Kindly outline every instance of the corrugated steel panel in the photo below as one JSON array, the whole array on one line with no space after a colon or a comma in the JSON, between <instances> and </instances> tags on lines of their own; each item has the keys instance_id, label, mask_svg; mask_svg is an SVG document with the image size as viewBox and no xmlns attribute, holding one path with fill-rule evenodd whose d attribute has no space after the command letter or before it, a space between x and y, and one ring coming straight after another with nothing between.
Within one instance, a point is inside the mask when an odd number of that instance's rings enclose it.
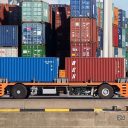
<instances>
[{"instance_id":1,"label":"corrugated steel panel","mask_svg":"<svg viewBox=\"0 0 128 128\"><path fill-rule=\"evenodd\" d=\"M18 57L18 48L12 47L0 47L0 57Z\"/></svg>"},{"instance_id":2,"label":"corrugated steel panel","mask_svg":"<svg viewBox=\"0 0 128 128\"><path fill-rule=\"evenodd\" d=\"M71 9L71 17L83 17L96 18L96 0L72 0L70 1Z\"/></svg>"},{"instance_id":3,"label":"corrugated steel panel","mask_svg":"<svg viewBox=\"0 0 128 128\"><path fill-rule=\"evenodd\" d=\"M118 47L121 48L122 48L122 28L119 28L118 26Z\"/></svg>"},{"instance_id":4,"label":"corrugated steel panel","mask_svg":"<svg viewBox=\"0 0 128 128\"><path fill-rule=\"evenodd\" d=\"M22 57L45 57L46 55L45 45L22 45Z\"/></svg>"},{"instance_id":5,"label":"corrugated steel panel","mask_svg":"<svg viewBox=\"0 0 128 128\"><path fill-rule=\"evenodd\" d=\"M32 2L22 2L22 21L28 22L26 21L31 22L43 22L41 21L45 22L49 22L49 7L48 3L39 1L39 2L34 1Z\"/></svg>"},{"instance_id":6,"label":"corrugated steel panel","mask_svg":"<svg viewBox=\"0 0 128 128\"><path fill-rule=\"evenodd\" d=\"M66 75L69 81L72 82L89 82L87 81L96 82L113 82L119 78L125 78L125 74L124 67L125 69L124 59L122 58L66 58L65 67L66 71Z\"/></svg>"},{"instance_id":7,"label":"corrugated steel panel","mask_svg":"<svg viewBox=\"0 0 128 128\"><path fill-rule=\"evenodd\" d=\"M0 4L0 20L1 24L4 22L5 18L5 5L4 4Z\"/></svg>"},{"instance_id":8,"label":"corrugated steel panel","mask_svg":"<svg viewBox=\"0 0 128 128\"><path fill-rule=\"evenodd\" d=\"M97 44L95 43L81 43L73 44L75 43L72 44L71 42L71 48L70 49L71 53L71 57L96 57L96 52Z\"/></svg>"},{"instance_id":9,"label":"corrugated steel panel","mask_svg":"<svg viewBox=\"0 0 128 128\"><path fill-rule=\"evenodd\" d=\"M118 57L123 57L123 53L122 48L118 48Z\"/></svg>"},{"instance_id":10,"label":"corrugated steel panel","mask_svg":"<svg viewBox=\"0 0 128 128\"><path fill-rule=\"evenodd\" d=\"M118 47L119 40L118 39L118 26L114 25L113 26L113 45L114 47Z\"/></svg>"},{"instance_id":11,"label":"corrugated steel panel","mask_svg":"<svg viewBox=\"0 0 128 128\"><path fill-rule=\"evenodd\" d=\"M125 34L126 42L128 42L128 28L124 30L127 32Z\"/></svg>"},{"instance_id":12,"label":"corrugated steel panel","mask_svg":"<svg viewBox=\"0 0 128 128\"><path fill-rule=\"evenodd\" d=\"M126 47L126 36L125 38L126 33L125 29L122 28L122 47Z\"/></svg>"},{"instance_id":13,"label":"corrugated steel panel","mask_svg":"<svg viewBox=\"0 0 128 128\"><path fill-rule=\"evenodd\" d=\"M17 58L13 57L15 58L0 58L0 78L4 78L8 79L9 82L30 82L34 81L39 82L51 82L58 77L58 72L59 60L56 58L23 58Z\"/></svg>"},{"instance_id":14,"label":"corrugated steel panel","mask_svg":"<svg viewBox=\"0 0 128 128\"><path fill-rule=\"evenodd\" d=\"M0 46L5 46L18 47L18 26L9 25L11 26L7 25L4 25L0 26Z\"/></svg>"},{"instance_id":15,"label":"corrugated steel panel","mask_svg":"<svg viewBox=\"0 0 128 128\"><path fill-rule=\"evenodd\" d=\"M97 26L100 27L101 25L101 10L98 6L97 11Z\"/></svg>"},{"instance_id":16,"label":"corrugated steel panel","mask_svg":"<svg viewBox=\"0 0 128 128\"><path fill-rule=\"evenodd\" d=\"M72 43L81 42L97 42L97 38L96 35L97 37L97 32L96 19L84 18L71 18L70 25L70 40Z\"/></svg>"},{"instance_id":17,"label":"corrugated steel panel","mask_svg":"<svg viewBox=\"0 0 128 128\"><path fill-rule=\"evenodd\" d=\"M103 49L103 29L98 27L98 47L101 49Z\"/></svg>"},{"instance_id":18,"label":"corrugated steel panel","mask_svg":"<svg viewBox=\"0 0 128 128\"><path fill-rule=\"evenodd\" d=\"M114 20L113 24L118 26L119 16L119 9L116 7L114 7Z\"/></svg>"},{"instance_id":19,"label":"corrugated steel panel","mask_svg":"<svg viewBox=\"0 0 128 128\"><path fill-rule=\"evenodd\" d=\"M125 11L121 9L119 9L119 18L118 23L119 21L118 26L121 28L125 28L125 21L126 15L126 11Z\"/></svg>"},{"instance_id":20,"label":"corrugated steel panel","mask_svg":"<svg viewBox=\"0 0 128 128\"><path fill-rule=\"evenodd\" d=\"M22 26L22 44L45 44L46 42L46 32L44 31L46 31L45 27L46 29L45 23L40 24L42 23L23 23Z\"/></svg>"}]
</instances>

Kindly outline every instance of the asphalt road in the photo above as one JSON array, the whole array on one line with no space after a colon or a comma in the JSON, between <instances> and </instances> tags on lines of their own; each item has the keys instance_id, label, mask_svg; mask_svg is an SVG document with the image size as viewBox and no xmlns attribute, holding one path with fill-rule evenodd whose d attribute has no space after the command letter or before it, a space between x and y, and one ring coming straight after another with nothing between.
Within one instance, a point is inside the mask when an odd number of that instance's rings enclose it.
<instances>
[{"instance_id":1,"label":"asphalt road","mask_svg":"<svg viewBox=\"0 0 128 128\"><path fill-rule=\"evenodd\" d=\"M124 106L128 106L128 99L105 99L107 100L101 99L100 99L83 98L79 98L75 99L75 98L70 99L64 98L47 98L37 97L39 98L34 99L36 98L24 99L22 100L3 98L0 99L0 108L12 108L29 109L35 109L52 108L68 108L77 109L96 108L101 108L105 109L109 108L109 109L113 107L111 106L117 106L122 109L126 107Z\"/></svg>"}]
</instances>

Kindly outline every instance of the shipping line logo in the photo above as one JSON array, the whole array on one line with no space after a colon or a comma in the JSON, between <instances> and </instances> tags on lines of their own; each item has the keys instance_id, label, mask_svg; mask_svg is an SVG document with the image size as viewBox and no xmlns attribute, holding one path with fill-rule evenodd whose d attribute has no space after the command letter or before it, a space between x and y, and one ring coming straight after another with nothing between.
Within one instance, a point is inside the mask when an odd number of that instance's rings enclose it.
<instances>
[{"instance_id":1,"label":"shipping line logo","mask_svg":"<svg viewBox=\"0 0 128 128\"><path fill-rule=\"evenodd\" d=\"M76 61L72 61L72 80L76 79L76 68L77 70L76 65Z\"/></svg>"}]
</instances>

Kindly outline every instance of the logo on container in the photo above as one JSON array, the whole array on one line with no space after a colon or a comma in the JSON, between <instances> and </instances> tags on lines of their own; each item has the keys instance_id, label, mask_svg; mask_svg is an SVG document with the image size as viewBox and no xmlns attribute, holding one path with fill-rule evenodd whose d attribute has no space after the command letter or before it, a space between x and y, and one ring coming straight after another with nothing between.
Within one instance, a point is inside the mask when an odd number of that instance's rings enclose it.
<instances>
[{"instance_id":1,"label":"logo on container","mask_svg":"<svg viewBox=\"0 0 128 128\"><path fill-rule=\"evenodd\" d=\"M76 61L72 61L72 79L75 79L76 77Z\"/></svg>"}]
</instances>

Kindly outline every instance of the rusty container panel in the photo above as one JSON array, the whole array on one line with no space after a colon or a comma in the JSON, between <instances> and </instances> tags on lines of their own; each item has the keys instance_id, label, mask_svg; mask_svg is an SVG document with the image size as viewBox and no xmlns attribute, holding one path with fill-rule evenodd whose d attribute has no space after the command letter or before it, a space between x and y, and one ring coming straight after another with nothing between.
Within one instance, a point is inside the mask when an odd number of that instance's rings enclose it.
<instances>
[{"instance_id":1,"label":"rusty container panel","mask_svg":"<svg viewBox=\"0 0 128 128\"><path fill-rule=\"evenodd\" d=\"M114 25L117 25L118 27L119 15L119 9L116 7L114 7Z\"/></svg>"},{"instance_id":2,"label":"rusty container panel","mask_svg":"<svg viewBox=\"0 0 128 128\"><path fill-rule=\"evenodd\" d=\"M95 43L82 43L72 44L71 42L71 49L70 47L71 55L69 56L74 57L96 57L96 52L97 44Z\"/></svg>"},{"instance_id":3,"label":"rusty container panel","mask_svg":"<svg viewBox=\"0 0 128 128\"><path fill-rule=\"evenodd\" d=\"M4 4L0 4L0 22L2 25L5 19L5 5Z\"/></svg>"},{"instance_id":4,"label":"rusty container panel","mask_svg":"<svg viewBox=\"0 0 128 128\"><path fill-rule=\"evenodd\" d=\"M125 62L123 58L76 58L72 57L74 58L67 58L65 59L65 63L66 77L68 78L69 82L89 82L87 81L96 82L114 82L119 78L125 78Z\"/></svg>"},{"instance_id":5,"label":"rusty container panel","mask_svg":"<svg viewBox=\"0 0 128 128\"><path fill-rule=\"evenodd\" d=\"M97 34L96 36L97 31L96 33L97 30L96 19L86 18L71 18L70 25L71 23L70 28L70 38L71 42L75 42L73 43L80 42L97 42L97 36L96 38Z\"/></svg>"},{"instance_id":6,"label":"rusty container panel","mask_svg":"<svg viewBox=\"0 0 128 128\"><path fill-rule=\"evenodd\" d=\"M119 41L118 36L119 38L118 27L119 26L113 25L113 26L113 45L114 47L118 47Z\"/></svg>"},{"instance_id":7,"label":"rusty container panel","mask_svg":"<svg viewBox=\"0 0 128 128\"><path fill-rule=\"evenodd\" d=\"M97 26L100 27L101 25L101 9L99 8L97 8Z\"/></svg>"}]
</instances>

